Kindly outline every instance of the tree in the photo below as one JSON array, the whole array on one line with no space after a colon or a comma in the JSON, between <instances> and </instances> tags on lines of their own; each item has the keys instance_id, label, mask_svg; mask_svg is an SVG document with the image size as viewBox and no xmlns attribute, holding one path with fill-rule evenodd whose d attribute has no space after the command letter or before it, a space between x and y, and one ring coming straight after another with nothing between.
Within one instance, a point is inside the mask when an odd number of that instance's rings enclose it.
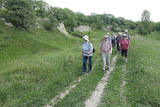
<instances>
[{"instance_id":1,"label":"tree","mask_svg":"<svg viewBox=\"0 0 160 107\"><path fill-rule=\"evenodd\" d=\"M17 27L23 28L24 29L29 30L29 29L33 23L34 21L34 11L32 5L32 0L6 0L6 2L4 6L7 9L8 13L7 12L8 16L6 18L7 20Z\"/></svg>"},{"instance_id":2,"label":"tree","mask_svg":"<svg viewBox=\"0 0 160 107\"><path fill-rule=\"evenodd\" d=\"M142 12L141 19L142 22L145 21L149 22L150 20L150 12L147 10L145 10Z\"/></svg>"},{"instance_id":3,"label":"tree","mask_svg":"<svg viewBox=\"0 0 160 107\"><path fill-rule=\"evenodd\" d=\"M152 29L150 18L150 12L148 10L144 10L142 13L141 20L140 31L139 29L140 32L139 33L146 35L146 34L151 33Z\"/></svg>"},{"instance_id":4,"label":"tree","mask_svg":"<svg viewBox=\"0 0 160 107\"><path fill-rule=\"evenodd\" d=\"M58 21L56 17L56 15L54 11L54 8L50 7L48 11L48 14L47 19L50 19L44 23L44 27L48 30L52 30L52 28L56 27L58 23Z\"/></svg>"},{"instance_id":5,"label":"tree","mask_svg":"<svg viewBox=\"0 0 160 107\"><path fill-rule=\"evenodd\" d=\"M158 22L157 24L156 22L155 29L155 30L160 32L160 22Z\"/></svg>"},{"instance_id":6,"label":"tree","mask_svg":"<svg viewBox=\"0 0 160 107\"><path fill-rule=\"evenodd\" d=\"M41 0L34 0L33 3L33 8L36 12L36 15L39 16L43 17L47 16L47 11L49 8L48 4L45 2Z\"/></svg>"}]
</instances>

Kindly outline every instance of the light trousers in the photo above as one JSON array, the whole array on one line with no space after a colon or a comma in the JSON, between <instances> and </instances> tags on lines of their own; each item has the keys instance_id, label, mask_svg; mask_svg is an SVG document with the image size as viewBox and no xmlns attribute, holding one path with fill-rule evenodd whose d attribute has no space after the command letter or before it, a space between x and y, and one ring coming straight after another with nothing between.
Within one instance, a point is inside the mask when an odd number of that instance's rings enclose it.
<instances>
[{"instance_id":1,"label":"light trousers","mask_svg":"<svg viewBox=\"0 0 160 107\"><path fill-rule=\"evenodd\" d=\"M102 57L101 55L102 59L102 65L104 69L106 66L106 60L107 62L107 67L110 67L110 59L111 55L108 53L106 53L102 52Z\"/></svg>"}]
</instances>

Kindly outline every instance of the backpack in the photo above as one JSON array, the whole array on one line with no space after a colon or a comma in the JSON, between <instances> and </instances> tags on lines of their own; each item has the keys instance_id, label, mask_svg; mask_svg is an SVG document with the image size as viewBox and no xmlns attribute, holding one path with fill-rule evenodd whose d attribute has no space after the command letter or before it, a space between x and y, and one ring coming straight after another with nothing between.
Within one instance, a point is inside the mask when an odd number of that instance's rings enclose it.
<instances>
[{"instance_id":1,"label":"backpack","mask_svg":"<svg viewBox=\"0 0 160 107\"><path fill-rule=\"evenodd\" d=\"M93 48L93 55L95 52L95 48Z\"/></svg>"}]
</instances>

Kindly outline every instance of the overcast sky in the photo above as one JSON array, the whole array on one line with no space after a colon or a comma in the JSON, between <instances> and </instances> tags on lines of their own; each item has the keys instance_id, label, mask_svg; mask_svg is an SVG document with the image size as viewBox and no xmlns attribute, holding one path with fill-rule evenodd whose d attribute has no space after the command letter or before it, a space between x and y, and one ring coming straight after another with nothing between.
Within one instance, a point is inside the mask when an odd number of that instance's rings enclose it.
<instances>
[{"instance_id":1,"label":"overcast sky","mask_svg":"<svg viewBox=\"0 0 160 107\"><path fill-rule=\"evenodd\" d=\"M116 17L123 17L126 19L130 19L134 21L136 21L140 20L141 16L142 13L144 9L149 10L149 11L151 14L151 20L155 22L160 22L160 0L42 0L45 1L50 5L54 7L68 8L73 11L76 12L80 12L86 15L90 15L92 13L101 14L105 13L107 14L111 14L115 16Z\"/></svg>"}]
</instances>

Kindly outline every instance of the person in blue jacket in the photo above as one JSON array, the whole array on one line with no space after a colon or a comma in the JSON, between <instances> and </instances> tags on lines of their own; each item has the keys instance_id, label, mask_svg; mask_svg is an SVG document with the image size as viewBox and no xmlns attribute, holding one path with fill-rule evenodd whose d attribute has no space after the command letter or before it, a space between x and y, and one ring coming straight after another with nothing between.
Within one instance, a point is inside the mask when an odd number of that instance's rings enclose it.
<instances>
[{"instance_id":1,"label":"person in blue jacket","mask_svg":"<svg viewBox=\"0 0 160 107\"><path fill-rule=\"evenodd\" d=\"M89 64L88 71L89 72L91 72L92 68L92 61L93 51L93 47L92 43L89 42L89 38L86 34L83 38L84 42L82 45L82 49L83 63L83 72L86 73L87 71L87 65L86 67L87 63L87 59L88 61L88 66Z\"/></svg>"}]
</instances>

